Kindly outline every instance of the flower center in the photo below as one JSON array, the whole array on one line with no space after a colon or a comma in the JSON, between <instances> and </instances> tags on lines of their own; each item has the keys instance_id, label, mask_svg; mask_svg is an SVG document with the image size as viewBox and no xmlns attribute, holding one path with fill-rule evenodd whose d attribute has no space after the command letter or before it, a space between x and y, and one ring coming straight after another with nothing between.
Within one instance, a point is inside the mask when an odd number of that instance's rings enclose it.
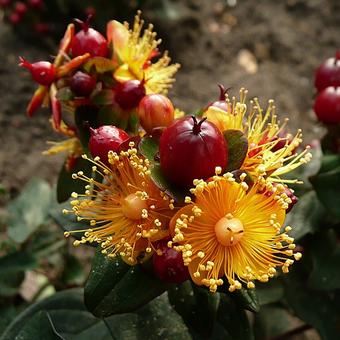
<instances>
[{"instance_id":1,"label":"flower center","mask_svg":"<svg viewBox=\"0 0 340 340\"><path fill-rule=\"evenodd\" d=\"M138 220L142 218L142 213L143 209L147 209L147 205L146 200L142 200L142 198L133 193L124 198L122 202L122 211L125 216L126 217L133 220Z\"/></svg>"},{"instance_id":2,"label":"flower center","mask_svg":"<svg viewBox=\"0 0 340 340\"><path fill-rule=\"evenodd\" d=\"M215 231L216 237L220 244L224 246L233 246L237 244L243 237L244 229L242 222L237 218L232 217L227 215L226 217L222 217L215 225Z\"/></svg>"}]
</instances>

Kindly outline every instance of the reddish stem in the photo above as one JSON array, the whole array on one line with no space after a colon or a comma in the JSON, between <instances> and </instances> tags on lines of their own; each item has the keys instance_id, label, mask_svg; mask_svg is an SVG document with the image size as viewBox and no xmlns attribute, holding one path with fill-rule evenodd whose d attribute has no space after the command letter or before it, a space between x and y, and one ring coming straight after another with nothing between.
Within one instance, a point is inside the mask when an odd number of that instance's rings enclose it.
<instances>
[{"instance_id":1,"label":"reddish stem","mask_svg":"<svg viewBox=\"0 0 340 340\"><path fill-rule=\"evenodd\" d=\"M206 117L202 119L198 122L196 117L195 116L191 116L194 122L193 133L196 135L200 133L201 131L201 126L203 122L208 118Z\"/></svg>"},{"instance_id":2,"label":"reddish stem","mask_svg":"<svg viewBox=\"0 0 340 340\"><path fill-rule=\"evenodd\" d=\"M93 16L94 15L90 14L86 17L88 18L84 21L81 20L76 18L74 20L75 23L79 24L84 32L87 32L90 26L90 22Z\"/></svg>"},{"instance_id":3,"label":"reddish stem","mask_svg":"<svg viewBox=\"0 0 340 340\"><path fill-rule=\"evenodd\" d=\"M24 57L20 56L19 57L20 62L19 65L20 67L24 67L28 69L28 70L32 70L32 64L25 59Z\"/></svg>"},{"instance_id":4,"label":"reddish stem","mask_svg":"<svg viewBox=\"0 0 340 340\"><path fill-rule=\"evenodd\" d=\"M225 86L221 84L218 84L219 90L220 88L220 93L219 100L224 101L225 99L226 94L230 89L232 87L226 88L225 87Z\"/></svg>"}]
</instances>

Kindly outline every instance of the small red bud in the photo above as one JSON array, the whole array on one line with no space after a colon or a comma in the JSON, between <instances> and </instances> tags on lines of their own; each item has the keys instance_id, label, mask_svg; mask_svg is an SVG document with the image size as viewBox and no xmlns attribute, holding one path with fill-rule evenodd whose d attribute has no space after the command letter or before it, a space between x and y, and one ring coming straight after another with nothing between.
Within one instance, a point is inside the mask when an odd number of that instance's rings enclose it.
<instances>
[{"instance_id":1,"label":"small red bud","mask_svg":"<svg viewBox=\"0 0 340 340\"><path fill-rule=\"evenodd\" d=\"M9 17L9 21L11 24L16 25L20 23L22 19L21 15L15 12L11 13Z\"/></svg>"},{"instance_id":2,"label":"small red bud","mask_svg":"<svg viewBox=\"0 0 340 340\"><path fill-rule=\"evenodd\" d=\"M19 14L19 15L23 15L27 12L27 8L28 9L26 4L22 2L16 2L15 5L15 12Z\"/></svg>"},{"instance_id":3,"label":"small red bud","mask_svg":"<svg viewBox=\"0 0 340 340\"><path fill-rule=\"evenodd\" d=\"M73 93L78 96L88 97L92 92L94 89L96 85L96 80L92 77L84 72L78 71L72 76L70 84L70 87Z\"/></svg>"},{"instance_id":4,"label":"small red bud","mask_svg":"<svg viewBox=\"0 0 340 340\"><path fill-rule=\"evenodd\" d=\"M27 68L30 71L33 78L36 82L42 85L47 86L51 85L55 79L55 69L54 65L49 62L45 61L40 61L32 64L22 57L19 57L20 61L19 66Z\"/></svg>"},{"instance_id":5,"label":"small red bud","mask_svg":"<svg viewBox=\"0 0 340 340\"><path fill-rule=\"evenodd\" d=\"M118 83L115 89L115 100L122 110L131 110L138 107L139 103L146 94L144 85L144 81L134 80L129 80L123 83Z\"/></svg>"},{"instance_id":6,"label":"small red bud","mask_svg":"<svg viewBox=\"0 0 340 340\"><path fill-rule=\"evenodd\" d=\"M335 124L340 123L340 87L327 87L319 93L315 100L314 106L314 110L318 118L321 122L331 124Z\"/></svg>"},{"instance_id":7,"label":"small red bud","mask_svg":"<svg viewBox=\"0 0 340 340\"><path fill-rule=\"evenodd\" d=\"M190 276L188 271L188 267L184 265L182 255L181 253L167 246L167 240L163 240L158 242L156 246L157 250L161 252L161 256L156 253L153 256L153 261L154 271L155 275L163 281L170 283L181 283L187 280Z\"/></svg>"},{"instance_id":8,"label":"small red bud","mask_svg":"<svg viewBox=\"0 0 340 340\"><path fill-rule=\"evenodd\" d=\"M142 126L149 134L155 127L167 127L173 122L174 118L174 108L172 102L166 97L160 94L151 94L144 97L139 104L138 109L138 115Z\"/></svg>"},{"instance_id":9,"label":"small red bud","mask_svg":"<svg viewBox=\"0 0 340 340\"><path fill-rule=\"evenodd\" d=\"M0 6L1 8L5 8L9 6L11 4L11 0L0 0Z\"/></svg>"}]
</instances>

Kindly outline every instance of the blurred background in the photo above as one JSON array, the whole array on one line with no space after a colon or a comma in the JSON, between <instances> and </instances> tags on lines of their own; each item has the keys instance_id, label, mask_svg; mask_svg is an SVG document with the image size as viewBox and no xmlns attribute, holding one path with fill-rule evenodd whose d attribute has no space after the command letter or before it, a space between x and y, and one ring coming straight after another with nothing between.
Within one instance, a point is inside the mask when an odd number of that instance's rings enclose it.
<instances>
[{"instance_id":1,"label":"blurred background","mask_svg":"<svg viewBox=\"0 0 340 340\"><path fill-rule=\"evenodd\" d=\"M207 1L201 0L90 1L83 2L47 0L18 2L2 0L2 9L0 23L0 145L0 176L2 184L13 196L33 174L53 182L62 163L62 158L41 156L41 152L46 149L46 140L56 140L46 120L47 113L41 112L33 119L25 117L25 108L35 87L28 73L18 67L18 56L23 54L29 61L48 60L57 50L57 44L67 24L75 15L83 19L89 13L94 14L93 25L103 30L107 21L111 18L131 21L138 7L143 9L143 16L146 21L154 23L159 36L163 41L161 48L168 49L173 60L182 64L170 96L179 108L188 111L194 111L218 97L217 82L232 88L229 93L237 95L241 86L248 88L250 97L257 96L264 105L269 98L275 99L279 116L289 116L291 127L303 127L306 143L322 134L312 111L314 88L313 83L314 71L323 60L334 55L340 44L339 24L340 20L340 3L336 0L256 0L242 0ZM13 13L17 13L17 3L27 3L28 11L20 16L19 22L13 21ZM41 3L41 9L32 7L32 3Z\"/></svg>"}]
</instances>

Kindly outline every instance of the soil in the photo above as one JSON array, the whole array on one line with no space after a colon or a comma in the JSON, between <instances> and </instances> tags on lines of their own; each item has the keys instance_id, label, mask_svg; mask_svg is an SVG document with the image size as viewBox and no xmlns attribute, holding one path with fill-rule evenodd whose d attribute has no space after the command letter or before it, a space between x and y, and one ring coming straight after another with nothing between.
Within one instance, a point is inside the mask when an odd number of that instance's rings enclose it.
<instances>
[{"instance_id":1,"label":"soil","mask_svg":"<svg viewBox=\"0 0 340 340\"><path fill-rule=\"evenodd\" d=\"M188 111L194 111L218 97L217 82L232 87L229 93L237 95L239 87L244 86L249 89L249 97L257 96L264 105L268 99L272 98L276 100L279 117L290 116L292 129L303 128L307 141L320 136L323 130L317 123L311 108L314 94L313 81L314 70L325 59L332 56L340 45L339 25L340 19L340 6L337 0L288 0L284 1L258 0L236 0L214 1L199 0L165 1L168 7L167 17L157 15L152 11L143 13L148 19L154 21L161 37L174 60L182 64L173 89L170 94L178 108ZM25 108L34 90L34 86L26 73L17 67L18 55L23 55L29 60L46 59L53 51L36 47L12 33L10 27L0 22L0 165L0 182L13 196L33 176L42 177L53 184L63 161L63 156L42 156L42 151L46 149L46 140L56 140L48 122L48 112L39 112L33 120L25 117Z\"/></svg>"}]
</instances>

